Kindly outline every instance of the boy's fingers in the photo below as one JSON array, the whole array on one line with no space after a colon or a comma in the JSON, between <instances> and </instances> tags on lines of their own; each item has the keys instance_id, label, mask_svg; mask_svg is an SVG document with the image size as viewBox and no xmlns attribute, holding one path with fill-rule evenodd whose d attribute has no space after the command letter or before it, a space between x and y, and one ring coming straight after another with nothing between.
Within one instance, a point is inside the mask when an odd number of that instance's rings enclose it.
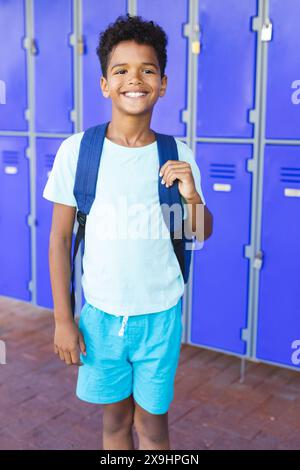
<instances>
[{"instance_id":1,"label":"boy's fingers","mask_svg":"<svg viewBox=\"0 0 300 470\"><path fill-rule=\"evenodd\" d=\"M71 352L72 364L77 365L82 365L82 361L81 363L79 355L77 351L73 351Z\"/></svg>"},{"instance_id":2,"label":"boy's fingers","mask_svg":"<svg viewBox=\"0 0 300 470\"><path fill-rule=\"evenodd\" d=\"M67 365L71 365L72 364L72 360L71 357L70 352L66 351L64 351L64 359Z\"/></svg>"},{"instance_id":3,"label":"boy's fingers","mask_svg":"<svg viewBox=\"0 0 300 470\"><path fill-rule=\"evenodd\" d=\"M58 352L61 360L64 360L64 354L61 348L58 348Z\"/></svg>"},{"instance_id":4,"label":"boy's fingers","mask_svg":"<svg viewBox=\"0 0 300 470\"><path fill-rule=\"evenodd\" d=\"M86 355L86 348L83 336L79 331L79 344L81 352L85 355Z\"/></svg>"}]
</instances>

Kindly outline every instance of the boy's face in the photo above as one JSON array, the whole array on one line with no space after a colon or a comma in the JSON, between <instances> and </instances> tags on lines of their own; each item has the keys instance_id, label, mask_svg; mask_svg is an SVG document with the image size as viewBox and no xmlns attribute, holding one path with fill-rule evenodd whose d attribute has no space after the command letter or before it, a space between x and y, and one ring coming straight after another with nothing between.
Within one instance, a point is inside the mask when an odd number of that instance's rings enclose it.
<instances>
[{"instance_id":1,"label":"boy's face","mask_svg":"<svg viewBox=\"0 0 300 470\"><path fill-rule=\"evenodd\" d=\"M100 84L103 96L112 98L112 106L116 108L123 114L139 115L151 112L158 98L165 94L167 83L167 77L165 74L161 80L160 68L155 51L150 45L138 44L132 40L119 42L112 51L110 57L107 69L107 81L102 75ZM126 96L124 92L135 92L133 91L145 92L146 96L134 97Z\"/></svg>"}]
</instances>

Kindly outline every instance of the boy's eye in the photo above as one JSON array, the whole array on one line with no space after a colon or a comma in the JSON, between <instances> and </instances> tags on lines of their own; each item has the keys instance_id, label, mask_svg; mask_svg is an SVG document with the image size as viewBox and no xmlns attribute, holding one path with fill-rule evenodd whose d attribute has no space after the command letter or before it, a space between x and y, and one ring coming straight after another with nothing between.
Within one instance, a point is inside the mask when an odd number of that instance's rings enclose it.
<instances>
[{"instance_id":1,"label":"boy's eye","mask_svg":"<svg viewBox=\"0 0 300 470\"><path fill-rule=\"evenodd\" d=\"M126 70L123 69L118 71L115 73L118 74L121 72L124 72ZM153 71L149 69L145 69L145 71L150 71L148 72L155 73Z\"/></svg>"}]
</instances>

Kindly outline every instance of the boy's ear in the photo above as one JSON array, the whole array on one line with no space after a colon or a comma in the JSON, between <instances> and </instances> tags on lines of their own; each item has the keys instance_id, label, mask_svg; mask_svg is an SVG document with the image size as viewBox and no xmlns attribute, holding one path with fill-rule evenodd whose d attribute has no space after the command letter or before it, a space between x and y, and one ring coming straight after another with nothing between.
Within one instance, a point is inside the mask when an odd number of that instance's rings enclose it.
<instances>
[{"instance_id":1,"label":"boy's ear","mask_svg":"<svg viewBox=\"0 0 300 470\"><path fill-rule=\"evenodd\" d=\"M167 79L168 79L167 75L164 75L161 80L160 95L158 96L164 96L167 88Z\"/></svg>"},{"instance_id":2,"label":"boy's ear","mask_svg":"<svg viewBox=\"0 0 300 470\"><path fill-rule=\"evenodd\" d=\"M109 97L109 91L107 81L105 78L106 77L101 76L100 81L100 86L104 97L107 98Z\"/></svg>"}]
</instances>

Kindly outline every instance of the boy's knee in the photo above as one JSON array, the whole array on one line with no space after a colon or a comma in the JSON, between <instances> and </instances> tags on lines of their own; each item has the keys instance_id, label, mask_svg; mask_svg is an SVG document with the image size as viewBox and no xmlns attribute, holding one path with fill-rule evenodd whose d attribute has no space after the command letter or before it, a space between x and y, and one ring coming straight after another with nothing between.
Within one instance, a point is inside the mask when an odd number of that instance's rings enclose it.
<instances>
[{"instance_id":1,"label":"boy's knee","mask_svg":"<svg viewBox=\"0 0 300 470\"><path fill-rule=\"evenodd\" d=\"M140 437L146 440L151 442L156 443L162 442L168 440L168 414L161 415L157 415L151 414L143 410L139 407L136 407L134 417L134 426L136 431Z\"/></svg>"},{"instance_id":2,"label":"boy's knee","mask_svg":"<svg viewBox=\"0 0 300 470\"><path fill-rule=\"evenodd\" d=\"M134 419L134 408L128 399L127 403L121 404L119 403L106 405L104 406L103 421L103 428L104 432L109 433L113 433L126 432L131 429Z\"/></svg>"}]
</instances>

